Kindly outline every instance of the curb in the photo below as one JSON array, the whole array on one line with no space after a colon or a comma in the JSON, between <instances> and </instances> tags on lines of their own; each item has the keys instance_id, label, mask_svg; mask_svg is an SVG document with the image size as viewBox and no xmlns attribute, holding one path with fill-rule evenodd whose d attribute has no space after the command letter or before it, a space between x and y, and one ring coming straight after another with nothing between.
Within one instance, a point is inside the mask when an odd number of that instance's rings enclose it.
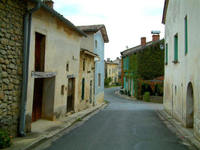
<instances>
[{"instance_id":1,"label":"curb","mask_svg":"<svg viewBox=\"0 0 200 150\"><path fill-rule=\"evenodd\" d=\"M24 148L20 149L23 150L30 150L34 148L40 144L52 138L58 134L62 132L75 124L79 118L82 119L95 112L105 108L108 104L104 103L103 104L93 110L92 110L89 112L88 112L82 116L80 117L78 117L73 121L68 124L64 127L57 131L51 134L52 135L44 136L40 137L37 141L33 142L29 145Z\"/></svg>"},{"instance_id":2,"label":"curb","mask_svg":"<svg viewBox=\"0 0 200 150\"><path fill-rule=\"evenodd\" d=\"M181 125L177 124L174 120L174 118L173 118L163 110L158 110L156 111L158 115L165 124L166 124L165 122L166 120L169 124L170 122L170 125L174 127L176 132L178 132L184 139L185 140L192 146L194 147L192 148L198 149L196 150L200 149L200 141L199 141L195 138L193 134L192 133L192 137L185 131L183 130L188 130Z\"/></svg>"}]
</instances>

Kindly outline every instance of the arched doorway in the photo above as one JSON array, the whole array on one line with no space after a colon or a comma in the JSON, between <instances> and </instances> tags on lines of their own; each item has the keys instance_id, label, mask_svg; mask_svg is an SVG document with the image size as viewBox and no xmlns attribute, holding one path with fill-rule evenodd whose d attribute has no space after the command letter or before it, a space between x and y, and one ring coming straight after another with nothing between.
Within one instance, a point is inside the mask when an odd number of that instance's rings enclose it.
<instances>
[{"instance_id":1,"label":"arched doorway","mask_svg":"<svg viewBox=\"0 0 200 150\"><path fill-rule=\"evenodd\" d=\"M194 120L194 100L193 87L191 81L188 85L187 90L186 105L186 127L191 128L193 128Z\"/></svg>"}]
</instances>

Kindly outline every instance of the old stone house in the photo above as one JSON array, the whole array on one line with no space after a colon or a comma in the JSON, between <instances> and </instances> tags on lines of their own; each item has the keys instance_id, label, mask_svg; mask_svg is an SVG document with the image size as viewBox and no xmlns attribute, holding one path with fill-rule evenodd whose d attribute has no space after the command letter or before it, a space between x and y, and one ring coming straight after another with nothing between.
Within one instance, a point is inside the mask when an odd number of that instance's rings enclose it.
<instances>
[{"instance_id":1,"label":"old stone house","mask_svg":"<svg viewBox=\"0 0 200 150\"><path fill-rule=\"evenodd\" d=\"M199 92L200 86L199 82L200 78L199 74L200 62L199 58L200 54L199 48L200 46L199 42L200 38L199 29L200 20L199 16L200 10L200 1L190 0L165 0L163 15L163 19L162 21L165 26L165 63L164 96L164 104L165 110L171 114L175 118L181 122L185 127L193 128L194 134L200 140L200 105L199 101L200 97Z\"/></svg>"},{"instance_id":2,"label":"old stone house","mask_svg":"<svg viewBox=\"0 0 200 150\"><path fill-rule=\"evenodd\" d=\"M141 90L142 86L140 82L147 80L151 81L156 78L162 76L163 76L164 72L164 40L160 40L160 35L158 34L153 34L152 37L152 41L148 42L146 42L146 37L142 37L141 40L141 45L135 46L137 47L130 48L122 52L121 51L122 63L122 86L124 89L126 94L137 97L137 98L141 98L142 94L144 94Z\"/></svg>"},{"instance_id":3,"label":"old stone house","mask_svg":"<svg viewBox=\"0 0 200 150\"><path fill-rule=\"evenodd\" d=\"M95 60L95 72L94 91L94 104L99 104L103 102L104 100L104 43L108 43L109 41L106 29L107 28L103 25L89 25L87 26L79 26L78 28L85 32L87 34L87 38L83 39L82 38L81 45L85 48L83 49L91 50L91 52L92 52L98 55L98 56Z\"/></svg>"},{"instance_id":4,"label":"old stone house","mask_svg":"<svg viewBox=\"0 0 200 150\"><path fill-rule=\"evenodd\" d=\"M32 14L32 20L30 36L31 37L30 44L28 76L27 100L26 107L26 127L28 131L31 130L31 123L36 121L39 119L55 120L63 116L67 112L78 111L78 106L79 74L80 52L80 44L82 36L87 36L77 28L68 20L61 15L53 9L53 1L46 1L49 3L41 3L40 7L37 11ZM35 1L32 1L29 5L29 7L33 7Z\"/></svg>"},{"instance_id":5,"label":"old stone house","mask_svg":"<svg viewBox=\"0 0 200 150\"><path fill-rule=\"evenodd\" d=\"M27 7L26 1L20 0L1 0L0 3L0 127L8 130L12 136L16 136L19 125L19 119L21 95L22 81L22 72L23 50L23 17L25 14Z\"/></svg>"},{"instance_id":6,"label":"old stone house","mask_svg":"<svg viewBox=\"0 0 200 150\"><path fill-rule=\"evenodd\" d=\"M118 65L120 64L116 63L112 62L114 61L108 60L106 61L105 62L105 78L108 78L106 79L110 78L111 80L110 85L115 84L113 83L118 83L118 76L119 78L118 72L119 74L118 69Z\"/></svg>"},{"instance_id":7,"label":"old stone house","mask_svg":"<svg viewBox=\"0 0 200 150\"><path fill-rule=\"evenodd\" d=\"M78 109L79 111L85 109L94 105L94 90L95 72L95 58L99 57L94 53L89 50L88 50L81 48L80 56L80 60L79 77L79 97L78 95L79 102Z\"/></svg>"},{"instance_id":8,"label":"old stone house","mask_svg":"<svg viewBox=\"0 0 200 150\"><path fill-rule=\"evenodd\" d=\"M117 57L114 61L113 59L113 62L118 64L118 82L121 83L121 66L122 62L121 64L121 58Z\"/></svg>"}]
</instances>

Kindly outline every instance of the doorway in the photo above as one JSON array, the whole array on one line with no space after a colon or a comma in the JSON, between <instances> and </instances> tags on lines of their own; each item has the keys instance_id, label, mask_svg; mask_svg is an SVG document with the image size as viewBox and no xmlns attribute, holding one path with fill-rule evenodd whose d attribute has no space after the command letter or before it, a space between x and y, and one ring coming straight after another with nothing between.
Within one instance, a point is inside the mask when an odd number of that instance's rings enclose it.
<instances>
[{"instance_id":1,"label":"doorway","mask_svg":"<svg viewBox=\"0 0 200 150\"><path fill-rule=\"evenodd\" d=\"M32 118L32 122L33 122L41 118L42 116L42 105L43 101L42 103L43 95L43 79L37 78L36 77L34 84L34 90L33 101L33 105Z\"/></svg>"},{"instance_id":2,"label":"doorway","mask_svg":"<svg viewBox=\"0 0 200 150\"><path fill-rule=\"evenodd\" d=\"M39 33L35 33L35 71L44 72L45 56L45 39L46 39L45 35L43 35Z\"/></svg>"},{"instance_id":3,"label":"doorway","mask_svg":"<svg viewBox=\"0 0 200 150\"><path fill-rule=\"evenodd\" d=\"M35 78L34 82L34 86L33 103L32 120L33 122L41 118L42 116L42 109L43 97L43 93L44 79L42 78ZM43 35L39 33L35 33L35 71L38 72L44 72L45 52L45 35Z\"/></svg>"},{"instance_id":4,"label":"doorway","mask_svg":"<svg viewBox=\"0 0 200 150\"><path fill-rule=\"evenodd\" d=\"M188 85L187 90L186 105L186 127L191 128L193 128L194 120L194 100L193 87L191 81Z\"/></svg>"},{"instance_id":5,"label":"doorway","mask_svg":"<svg viewBox=\"0 0 200 150\"><path fill-rule=\"evenodd\" d=\"M74 99L75 85L75 78L69 78L68 81L68 89L67 104L67 112L75 111L74 110Z\"/></svg>"}]
</instances>

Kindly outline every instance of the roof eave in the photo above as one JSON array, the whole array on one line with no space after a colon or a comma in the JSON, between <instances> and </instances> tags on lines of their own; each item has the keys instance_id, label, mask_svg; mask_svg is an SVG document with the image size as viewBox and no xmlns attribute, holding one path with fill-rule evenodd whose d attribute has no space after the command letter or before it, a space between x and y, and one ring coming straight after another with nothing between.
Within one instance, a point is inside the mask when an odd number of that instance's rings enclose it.
<instances>
[{"instance_id":1,"label":"roof eave","mask_svg":"<svg viewBox=\"0 0 200 150\"><path fill-rule=\"evenodd\" d=\"M43 8L51 14L59 19L69 26L70 28L78 33L82 36L88 37L87 36L87 34L80 30L72 23L67 19L65 18L56 11L53 9L49 7L45 4L42 2L41 3L41 7ZM39 1L37 0L29 0L32 2L36 3Z\"/></svg>"},{"instance_id":2,"label":"roof eave","mask_svg":"<svg viewBox=\"0 0 200 150\"><path fill-rule=\"evenodd\" d=\"M165 24L166 20L167 11L168 7L169 0L165 0L164 4L163 15L162 19L162 23Z\"/></svg>"}]
</instances>

